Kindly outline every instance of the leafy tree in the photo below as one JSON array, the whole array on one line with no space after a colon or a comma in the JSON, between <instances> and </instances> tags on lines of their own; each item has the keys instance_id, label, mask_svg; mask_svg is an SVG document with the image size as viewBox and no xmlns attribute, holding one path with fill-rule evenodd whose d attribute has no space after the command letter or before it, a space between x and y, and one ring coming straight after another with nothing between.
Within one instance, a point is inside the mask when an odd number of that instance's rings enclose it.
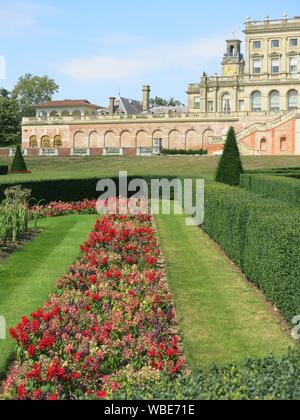
<instances>
[{"instance_id":1,"label":"leafy tree","mask_svg":"<svg viewBox=\"0 0 300 420\"><path fill-rule=\"evenodd\" d=\"M35 116L35 111L31 107L35 104L46 102L51 100L54 94L58 92L59 88L55 81L47 76L39 77L28 73L23 76L19 78L18 82L14 88L12 94L14 99L18 102L23 117L30 116Z\"/></svg>"},{"instance_id":2,"label":"leafy tree","mask_svg":"<svg viewBox=\"0 0 300 420\"><path fill-rule=\"evenodd\" d=\"M27 171L27 167L21 150L20 145L18 145L16 151L12 164L11 168L11 172L26 171Z\"/></svg>"},{"instance_id":3,"label":"leafy tree","mask_svg":"<svg viewBox=\"0 0 300 420\"><path fill-rule=\"evenodd\" d=\"M174 99L176 98L171 98L168 100L156 96L156 97L151 99L149 103L153 106L184 106L184 105L181 101Z\"/></svg>"},{"instance_id":4,"label":"leafy tree","mask_svg":"<svg viewBox=\"0 0 300 420\"><path fill-rule=\"evenodd\" d=\"M227 139L225 145L223 154L219 164L216 177L216 181L220 183L228 184L234 186L238 186L240 183L240 177L243 172L243 168L239 150L237 143L235 131L233 127L231 127L228 132Z\"/></svg>"},{"instance_id":5,"label":"leafy tree","mask_svg":"<svg viewBox=\"0 0 300 420\"><path fill-rule=\"evenodd\" d=\"M21 116L18 104L16 100L12 98L9 92L5 89L0 89L0 146L8 146L20 142L21 138L21 125L20 127L21 120Z\"/></svg>"}]
</instances>

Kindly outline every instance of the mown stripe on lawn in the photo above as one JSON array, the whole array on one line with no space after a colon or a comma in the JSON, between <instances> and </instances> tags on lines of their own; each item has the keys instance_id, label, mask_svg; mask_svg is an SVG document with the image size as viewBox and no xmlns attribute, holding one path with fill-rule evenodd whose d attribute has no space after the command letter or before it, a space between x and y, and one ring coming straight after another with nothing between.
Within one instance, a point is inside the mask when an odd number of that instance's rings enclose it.
<instances>
[{"instance_id":1,"label":"mown stripe on lawn","mask_svg":"<svg viewBox=\"0 0 300 420\"><path fill-rule=\"evenodd\" d=\"M92 215L71 216L54 218L42 220L38 223L43 232L33 240L0 264L0 314L6 318L7 328L14 326L20 320L23 315L28 315L42 305L51 292L55 291L56 281L80 255L80 246L86 239L96 220L96 216ZM7 340L0 340L0 375L4 374L14 349L14 344L8 335Z\"/></svg>"},{"instance_id":2,"label":"mown stripe on lawn","mask_svg":"<svg viewBox=\"0 0 300 420\"><path fill-rule=\"evenodd\" d=\"M168 280L175 300L181 334L184 340L185 353L192 369L199 365L206 366L212 363L222 364L233 361L242 362L249 356L260 357L273 353L277 356L287 351L288 347L293 345L292 341L282 329L279 322L264 301L244 278L201 229L195 226L185 226L185 216L171 215L158 215L157 221L162 250L166 259Z\"/></svg>"}]
</instances>

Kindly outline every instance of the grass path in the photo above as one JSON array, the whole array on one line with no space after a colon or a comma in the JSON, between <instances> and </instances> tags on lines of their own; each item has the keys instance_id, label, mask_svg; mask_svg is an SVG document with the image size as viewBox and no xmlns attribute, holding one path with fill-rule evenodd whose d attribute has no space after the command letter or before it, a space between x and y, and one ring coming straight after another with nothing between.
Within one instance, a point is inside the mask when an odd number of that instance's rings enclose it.
<instances>
[{"instance_id":1,"label":"grass path","mask_svg":"<svg viewBox=\"0 0 300 420\"><path fill-rule=\"evenodd\" d=\"M15 325L22 317L39 308L51 292L55 290L56 281L62 274L66 272L69 266L80 254L80 244L85 241L95 222L97 216L91 215L77 215L40 220L39 226L42 230L41 234L17 252L12 255L0 265L0 314L6 318L8 328ZM0 376L4 373L14 348L13 341L9 337L5 340L0 340Z\"/></svg>"},{"instance_id":2,"label":"grass path","mask_svg":"<svg viewBox=\"0 0 300 420\"><path fill-rule=\"evenodd\" d=\"M175 301L181 333L184 341L185 353L192 369L199 365L206 366L212 363L222 364L233 361L241 362L249 356L254 357L264 356L272 352L276 355L280 355L293 345L292 341L282 330L278 322L265 303L209 238L197 226L187 227L183 216L167 216L159 215L157 220L162 250L166 259L168 279Z\"/></svg>"}]
</instances>

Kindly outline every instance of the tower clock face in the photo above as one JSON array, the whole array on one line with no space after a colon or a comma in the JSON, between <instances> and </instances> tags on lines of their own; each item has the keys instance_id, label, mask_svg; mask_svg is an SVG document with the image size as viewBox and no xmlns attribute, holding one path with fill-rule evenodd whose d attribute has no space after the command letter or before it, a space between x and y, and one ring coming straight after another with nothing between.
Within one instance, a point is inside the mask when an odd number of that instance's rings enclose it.
<instances>
[{"instance_id":1,"label":"tower clock face","mask_svg":"<svg viewBox=\"0 0 300 420\"><path fill-rule=\"evenodd\" d=\"M223 72L224 77L230 77L237 76L238 74L238 69L236 67L232 66L227 66L229 67L224 67Z\"/></svg>"}]
</instances>

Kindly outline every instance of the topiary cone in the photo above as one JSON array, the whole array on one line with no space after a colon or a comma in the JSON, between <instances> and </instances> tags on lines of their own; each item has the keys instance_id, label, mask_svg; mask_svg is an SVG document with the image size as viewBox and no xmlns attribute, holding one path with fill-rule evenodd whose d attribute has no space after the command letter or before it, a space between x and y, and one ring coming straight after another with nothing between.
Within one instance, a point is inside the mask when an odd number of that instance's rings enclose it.
<instances>
[{"instance_id":1,"label":"topiary cone","mask_svg":"<svg viewBox=\"0 0 300 420\"><path fill-rule=\"evenodd\" d=\"M27 167L24 158L22 154L21 148L18 144L16 151L12 164L11 168L11 172L27 172Z\"/></svg>"},{"instance_id":2,"label":"topiary cone","mask_svg":"<svg viewBox=\"0 0 300 420\"><path fill-rule=\"evenodd\" d=\"M227 184L233 186L239 186L240 182L240 177L243 172L243 167L238 146L236 138L235 131L233 127L231 127L228 132L223 154L218 167L216 178L216 182Z\"/></svg>"}]
</instances>

